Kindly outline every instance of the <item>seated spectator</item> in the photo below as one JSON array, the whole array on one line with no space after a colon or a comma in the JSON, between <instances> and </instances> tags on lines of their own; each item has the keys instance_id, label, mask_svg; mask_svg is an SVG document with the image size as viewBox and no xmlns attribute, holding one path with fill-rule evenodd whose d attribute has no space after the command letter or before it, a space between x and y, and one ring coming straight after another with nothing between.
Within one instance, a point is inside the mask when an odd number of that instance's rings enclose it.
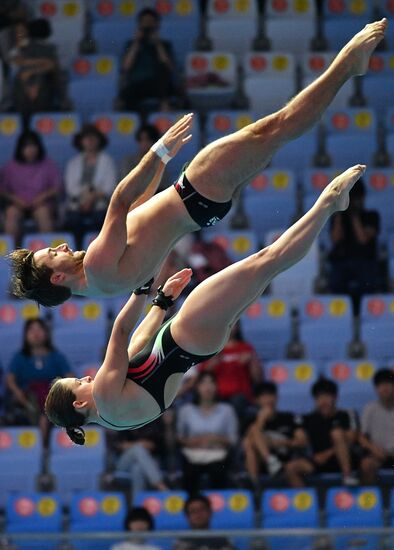
<instances>
[{"instance_id":1,"label":"seated spectator","mask_svg":"<svg viewBox=\"0 0 394 550\"><path fill-rule=\"evenodd\" d=\"M144 100L157 100L158 110L168 110L170 106L170 98L174 91L174 63L171 43L160 38L160 16L154 9L145 8L137 15L138 27L134 39L127 43L122 62L122 69L123 77L119 95L120 105L120 110L140 110L144 108Z\"/></svg>"},{"instance_id":2,"label":"seated spectator","mask_svg":"<svg viewBox=\"0 0 394 550\"><path fill-rule=\"evenodd\" d=\"M293 413L277 411L277 386L271 382L263 382L255 388L255 398L259 408L255 418L249 428L243 441L246 463L246 469L254 487L259 489L259 474L262 465L265 472L272 476L280 472L285 464L295 457L297 452L305 446L305 435L301 427L301 421Z\"/></svg>"},{"instance_id":3,"label":"seated spectator","mask_svg":"<svg viewBox=\"0 0 394 550\"><path fill-rule=\"evenodd\" d=\"M209 499L205 496L197 494L188 498L184 505L184 511L191 530L210 530L211 526L212 508ZM214 536L205 536L197 538L183 538L176 541L172 550L233 550L233 546L226 538Z\"/></svg>"},{"instance_id":4,"label":"seated spectator","mask_svg":"<svg viewBox=\"0 0 394 550\"><path fill-rule=\"evenodd\" d=\"M133 155L128 155L123 158L121 165L121 178L125 177L134 167L138 165L143 156L149 151L153 144L159 140L160 134L156 127L150 124L147 124L140 126L136 133L136 140L138 144L138 152ZM159 190L162 190L168 187L172 182L169 178L168 172L163 169L163 175L159 186Z\"/></svg>"},{"instance_id":5,"label":"seated spectator","mask_svg":"<svg viewBox=\"0 0 394 550\"><path fill-rule=\"evenodd\" d=\"M358 183L350 192L350 201L349 208L345 211L334 214L332 218L330 232L332 247L329 256L329 290L333 293L343 293L348 294L352 297L355 315L359 312L360 300L363 294L377 292L379 285L378 247L378 237L380 229L380 220L378 212L366 210L364 206L365 196L365 185L361 179Z\"/></svg>"},{"instance_id":6,"label":"seated spectator","mask_svg":"<svg viewBox=\"0 0 394 550\"><path fill-rule=\"evenodd\" d=\"M196 383L196 398L195 403L190 403L180 406L177 417L177 434L181 447L183 458L183 486L190 493L199 490L202 474L209 477L209 488L225 488L228 484L228 472L230 464L230 450L238 442L238 426L236 414L232 406L228 404L217 402L216 393L217 389L214 376L208 372L201 372Z\"/></svg>"},{"instance_id":7,"label":"seated spectator","mask_svg":"<svg viewBox=\"0 0 394 550\"><path fill-rule=\"evenodd\" d=\"M229 339L225 346L219 354L200 365L200 370L213 372L216 379L218 399L228 401L236 408L239 418L244 418L248 405L252 403L253 395L253 388L262 381L262 370L259 359L255 350L249 343L243 340L239 322L232 328Z\"/></svg>"},{"instance_id":8,"label":"seated spectator","mask_svg":"<svg viewBox=\"0 0 394 550\"><path fill-rule=\"evenodd\" d=\"M194 242L190 249L188 260L188 263L193 270L193 280L192 278L193 287L199 284L209 277L229 266L232 263L224 248L214 241L210 242L204 241L202 232L194 233Z\"/></svg>"},{"instance_id":9,"label":"seated spectator","mask_svg":"<svg viewBox=\"0 0 394 550\"><path fill-rule=\"evenodd\" d=\"M21 133L17 143L13 160L9 161L2 170L0 184L0 192L5 201L4 231L13 236L18 241L21 235L21 229L24 219L32 216L36 223L39 232L49 232L54 230L55 199L62 188L61 176L54 162L46 156L45 150L39 135L31 130Z\"/></svg>"},{"instance_id":10,"label":"seated spectator","mask_svg":"<svg viewBox=\"0 0 394 550\"><path fill-rule=\"evenodd\" d=\"M360 443L366 454L361 461L362 482L368 485L372 485L376 483L376 476L378 468L388 468L392 469L394 466L394 374L392 370L386 369L382 369L375 373L373 382L378 396L378 400L367 404L364 409L361 419L361 428Z\"/></svg>"},{"instance_id":11,"label":"seated spectator","mask_svg":"<svg viewBox=\"0 0 394 550\"><path fill-rule=\"evenodd\" d=\"M45 19L37 19L28 23L28 39L23 42L10 51L9 60L12 67L17 71L15 76L13 90L13 104L14 110L22 114L27 122L30 115L36 112L57 110L62 93L59 83L59 64L55 45L51 44L47 40L52 34L50 23Z\"/></svg>"},{"instance_id":12,"label":"seated spectator","mask_svg":"<svg viewBox=\"0 0 394 550\"><path fill-rule=\"evenodd\" d=\"M66 200L66 218L65 222L67 229L74 232L79 244L84 232L97 231L101 228L110 198L116 185L117 174L115 164L111 156L102 150L107 146L107 137L92 124L86 124L74 138L74 146L81 152L67 162L65 174Z\"/></svg>"},{"instance_id":13,"label":"seated spectator","mask_svg":"<svg viewBox=\"0 0 394 550\"><path fill-rule=\"evenodd\" d=\"M286 464L286 473L293 487L304 487L303 475L314 473L329 473L342 472L343 485L352 486L358 485L358 479L352 473L352 468L355 458L354 453L357 434L355 423L348 411L336 409L336 404L338 393L338 388L335 382L322 378L312 385L312 395L315 400L316 409L305 416L303 425L312 454L312 457L295 459Z\"/></svg>"},{"instance_id":14,"label":"seated spectator","mask_svg":"<svg viewBox=\"0 0 394 550\"><path fill-rule=\"evenodd\" d=\"M132 533L145 532L154 530L154 520L151 514L144 507L134 507L129 510L124 522L124 527L125 531ZM127 540L111 546L110 550L160 550L159 547L146 543L145 540L140 538L136 535L130 535Z\"/></svg>"},{"instance_id":15,"label":"seated spectator","mask_svg":"<svg viewBox=\"0 0 394 550\"><path fill-rule=\"evenodd\" d=\"M51 381L56 377L73 376L71 367L65 356L54 348L49 327L43 319L32 319L25 322L23 337L23 342L21 350L15 354L9 366L6 376L6 385L8 389L10 400L6 414L9 423L15 423L15 416L18 417L18 407L22 409L22 422L40 426L43 436L44 446L48 444L49 422L44 412L45 399L50 387Z\"/></svg>"}]
</instances>

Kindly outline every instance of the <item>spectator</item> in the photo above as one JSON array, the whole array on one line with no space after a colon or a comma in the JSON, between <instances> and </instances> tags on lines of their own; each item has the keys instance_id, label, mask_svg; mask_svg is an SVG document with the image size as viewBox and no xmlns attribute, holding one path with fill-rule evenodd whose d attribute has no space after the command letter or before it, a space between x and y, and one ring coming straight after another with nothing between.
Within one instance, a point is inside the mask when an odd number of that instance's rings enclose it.
<instances>
[{"instance_id":1,"label":"spectator","mask_svg":"<svg viewBox=\"0 0 394 550\"><path fill-rule=\"evenodd\" d=\"M39 423L42 433L45 447L48 442L49 422L44 412L44 404L46 396L49 390L51 381L56 377L73 376L71 368L65 356L54 348L49 327L43 319L32 319L25 322L23 337L23 342L21 350L15 354L11 362L6 375L6 385L9 391L11 404L7 408L8 412L16 406L22 407L22 412L27 420L34 425Z\"/></svg>"},{"instance_id":2,"label":"spectator","mask_svg":"<svg viewBox=\"0 0 394 550\"><path fill-rule=\"evenodd\" d=\"M31 215L37 224L39 232L49 232L54 230L54 222L55 200L62 188L61 176L54 162L46 156L45 150L39 135L31 130L21 133L17 143L13 160L9 161L2 170L1 185L1 193L6 203L5 212L4 229L6 233L11 235L18 241L21 234L21 228L23 220Z\"/></svg>"},{"instance_id":3,"label":"spectator","mask_svg":"<svg viewBox=\"0 0 394 550\"><path fill-rule=\"evenodd\" d=\"M283 466L293 458L298 449L302 449L305 445L305 435L300 426L301 422L295 415L289 412L278 412L277 407L278 398L276 385L271 382L263 382L256 387L255 396L259 409L245 436L243 443L246 461L246 468L253 485L257 489L259 485L259 473L261 464L269 475L273 476L282 470Z\"/></svg>"},{"instance_id":4,"label":"spectator","mask_svg":"<svg viewBox=\"0 0 394 550\"><path fill-rule=\"evenodd\" d=\"M135 507L130 509L125 519L124 526L125 531L132 533L145 532L154 530L154 521L152 516L144 507ZM111 550L160 550L159 547L148 544L142 539L135 535L130 535L127 541L121 542L111 546Z\"/></svg>"},{"instance_id":5,"label":"spectator","mask_svg":"<svg viewBox=\"0 0 394 550\"><path fill-rule=\"evenodd\" d=\"M240 419L245 416L247 407L252 401L253 397L253 387L260 383L262 378L262 369L256 352L250 344L243 340L239 322L232 327L229 339L222 351L217 355L211 359L200 365L200 370L213 372L216 379L218 398L221 400L229 401L235 408Z\"/></svg>"},{"instance_id":6,"label":"spectator","mask_svg":"<svg viewBox=\"0 0 394 550\"><path fill-rule=\"evenodd\" d=\"M150 124L147 124L140 126L136 133L136 140L138 144L138 150L136 154L132 155L128 155L123 158L121 165L121 178L125 177L140 161L145 154L149 151L153 144L159 140L160 134L156 127ZM159 186L159 190L165 189L172 183L169 178L168 172L164 171L161 182Z\"/></svg>"},{"instance_id":7,"label":"spectator","mask_svg":"<svg viewBox=\"0 0 394 550\"><path fill-rule=\"evenodd\" d=\"M238 428L236 415L232 406L225 403L218 403L216 397L216 384L214 376L207 371L199 374L196 385L196 402L182 405L179 410L177 418L177 433L183 457L183 479L184 487L190 494L199 489L201 475L206 474L209 478L209 488L223 488L227 486L231 447L237 443L238 437Z\"/></svg>"},{"instance_id":8,"label":"spectator","mask_svg":"<svg viewBox=\"0 0 394 550\"><path fill-rule=\"evenodd\" d=\"M197 494L188 498L184 505L184 511L191 530L211 530L211 525L212 509L209 499L205 496ZM180 539L176 541L173 550L231 550L234 548L229 541L223 537L207 536L196 538L192 537Z\"/></svg>"},{"instance_id":9,"label":"spectator","mask_svg":"<svg viewBox=\"0 0 394 550\"><path fill-rule=\"evenodd\" d=\"M224 248L214 241L208 242L203 240L203 235L201 232L194 234L194 242L190 250L188 261L188 263L193 270L193 281L195 287L209 277L222 270L232 263Z\"/></svg>"},{"instance_id":10,"label":"spectator","mask_svg":"<svg viewBox=\"0 0 394 550\"><path fill-rule=\"evenodd\" d=\"M49 22L45 19L37 19L28 23L28 38L10 51L10 63L17 72L15 76L13 91L13 105L15 110L24 116L26 122L32 113L59 109L60 97L62 93L59 82L59 66L56 47L47 41L52 32Z\"/></svg>"},{"instance_id":11,"label":"spectator","mask_svg":"<svg viewBox=\"0 0 394 550\"><path fill-rule=\"evenodd\" d=\"M357 437L357 433L354 425L355 423L348 411L336 409L338 390L336 383L330 380L322 378L312 385L312 395L315 399L316 409L304 417L304 426L312 453L312 457L295 459L286 464L286 472L292 486L301 488L304 484L303 475L315 472L322 473L341 472L344 485L350 486L358 485L358 480L352 473L352 464L354 460L354 447Z\"/></svg>"},{"instance_id":12,"label":"spectator","mask_svg":"<svg viewBox=\"0 0 394 550\"><path fill-rule=\"evenodd\" d=\"M160 110L168 110L170 106L170 97L173 93L174 67L172 48L170 42L160 39L160 16L154 9L146 8L138 12L138 26L135 38L127 43L124 56L122 61L123 81L119 95L121 109L128 110L141 110L145 99L157 101Z\"/></svg>"},{"instance_id":13,"label":"spectator","mask_svg":"<svg viewBox=\"0 0 394 550\"><path fill-rule=\"evenodd\" d=\"M86 124L74 138L74 146L81 152L67 162L65 174L66 200L66 227L75 233L76 238L80 241L83 232L98 231L102 226L109 201L116 184L117 175L113 158L103 151L107 144L107 137L92 124Z\"/></svg>"},{"instance_id":14,"label":"spectator","mask_svg":"<svg viewBox=\"0 0 394 550\"><path fill-rule=\"evenodd\" d=\"M388 468L392 469L394 466L394 374L392 370L386 369L382 369L375 373L373 382L378 396L378 400L367 404L364 409L361 420L361 433L360 440L361 446L365 449L366 454L361 461L362 482L370 486L376 482L376 476L378 468Z\"/></svg>"},{"instance_id":15,"label":"spectator","mask_svg":"<svg viewBox=\"0 0 394 550\"><path fill-rule=\"evenodd\" d=\"M361 296L366 293L371 293L377 291L379 284L378 253L377 242L380 229L380 220L378 212L366 210L364 206L365 194L365 187L363 181L359 180L358 184L350 191L350 205L346 211L338 212L332 217L330 234L332 244L332 248L329 254L330 273L329 278L329 292L349 294L352 298L355 314L358 314Z\"/></svg>"}]
</instances>

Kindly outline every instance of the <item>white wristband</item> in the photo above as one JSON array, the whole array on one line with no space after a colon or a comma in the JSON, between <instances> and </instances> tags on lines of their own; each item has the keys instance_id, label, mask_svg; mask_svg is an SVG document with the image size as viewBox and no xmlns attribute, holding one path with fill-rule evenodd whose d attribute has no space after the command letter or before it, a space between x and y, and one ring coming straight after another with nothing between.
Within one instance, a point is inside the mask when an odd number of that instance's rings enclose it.
<instances>
[{"instance_id":1,"label":"white wristband","mask_svg":"<svg viewBox=\"0 0 394 550\"><path fill-rule=\"evenodd\" d=\"M169 151L165 145L162 139L160 139L151 147L151 151L153 151L161 160L164 164L167 164L170 159L173 158L168 155Z\"/></svg>"}]
</instances>

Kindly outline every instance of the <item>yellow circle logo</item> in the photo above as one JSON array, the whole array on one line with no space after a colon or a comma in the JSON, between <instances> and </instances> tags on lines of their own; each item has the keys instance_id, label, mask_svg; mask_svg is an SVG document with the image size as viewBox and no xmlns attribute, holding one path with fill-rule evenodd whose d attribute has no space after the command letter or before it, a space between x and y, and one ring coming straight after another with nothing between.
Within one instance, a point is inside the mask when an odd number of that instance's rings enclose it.
<instances>
[{"instance_id":1,"label":"yellow circle logo","mask_svg":"<svg viewBox=\"0 0 394 550\"><path fill-rule=\"evenodd\" d=\"M235 123L236 129L239 130L252 123L253 122L252 118L248 115L241 115L237 117Z\"/></svg>"},{"instance_id":2,"label":"yellow circle logo","mask_svg":"<svg viewBox=\"0 0 394 550\"><path fill-rule=\"evenodd\" d=\"M3 255L7 254L8 250L8 243L6 240L2 239L0 239L0 256Z\"/></svg>"},{"instance_id":3,"label":"yellow circle logo","mask_svg":"<svg viewBox=\"0 0 394 550\"><path fill-rule=\"evenodd\" d=\"M358 128L364 129L370 127L372 122L372 117L370 113L366 111L361 111L355 115L355 123Z\"/></svg>"},{"instance_id":4,"label":"yellow circle logo","mask_svg":"<svg viewBox=\"0 0 394 550\"><path fill-rule=\"evenodd\" d=\"M58 237L54 239L53 239L51 243L51 248L55 248L60 245L64 243L65 241L66 240L62 237Z\"/></svg>"},{"instance_id":5,"label":"yellow circle logo","mask_svg":"<svg viewBox=\"0 0 394 550\"><path fill-rule=\"evenodd\" d=\"M17 123L15 119L10 117L4 117L0 122L0 127L1 133L7 135L11 135L15 133L17 129Z\"/></svg>"},{"instance_id":6,"label":"yellow circle logo","mask_svg":"<svg viewBox=\"0 0 394 550\"><path fill-rule=\"evenodd\" d=\"M77 3L73 2L66 2L63 7L63 12L65 16L69 17L73 17L77 15L79 11L79 6Z\"/></svg>"},{"instance_id":7,"label":"yellow circle logo","mask_svg":"<svg viewBox=\"0 0 394 550\"><path fill-rule=\"evenodd\" d=\"M370 381L374 373L374 368L372 364L367 362L362 362L364 363L359 363L356 367L356 378L363 381Z\"/></svg>"},{"instance_id":8,"label":"yellow circle logo","mask_svg":"<svg viewBox=\"0 0 394 550\"><path fill-rule=\"evenodd\" d=\"M233 240L232 246L233 248L236 252L241 254L246 252L250 250L251 244L250 239L246 237L243 236L239 236Z\"/></svg>"},{"instance_id":9,"label":"yellow circle logo","mask_svg":"<svg viewBox=\"0 0 394 550\"><path fill-rule=\"evenodd\" d=\"M394 313L394 301L393 299L390 303L390 308L389 306L390 313Z\"/></svg>"},{"instance_id":10,"label":"yellow circle logo","mask_svg":"<svg viewBox=\"0 0 394 550\"><path fill-rule=\"evenodd\" d=\"M312 505L312 498L310 494L305 492L299 492L294 498L293 503L295 508L300 511L304 511L310 509Z\"/></svg>"},{"instance_id":11,"label":"yellow circle logo","mask_svg":"<svg viewBox=\"0 0 394 550\"><path fill-rule=\"evenodd\" d=\"M228 69L229 65L229 57L225 55L218 55L214 57L212 63L215 70L222 71Z\"/></svg>"},{"instance_id":12,"label":"yellow circle logo","mask_svg":"<svg viewBox=\"0 0 394 550\"><path fill-rule=\"evenodd\" d=\"M100 316L101 312L101 308L99 304L95 302L89 302L88 304L84 305L83 310L83 315L86 319L90 320L94 320L98 318Z\"/></svg>"},{"instance_id":13,"label":"yellow circle logo","mask_svg":"<svg viewBox=\"0 0 394 550\"><path fill-rule=\"evenodd\" d=\"M294 5L294 10L298 13L305 13L309 12L310 8L309 4L309 0L295 0Z\"/></svg>"},{"instance_id":14,"label":"yellow circle logo","mask_svg":"<svg viewBox=\"0 0 394 550\"><path fill-rule=\"evenodd\" d=\"M336 316L343 316L347 311L347 304L345 300L341 299L334 299L330 302L329 307L329 311L331 315Z\"/></svg>"},{"instance_id":15,"label":"yellow circle logo","mask_svg":"<svg viewBox=\"0 0 394 550\"><path fill-rule=\"evenodd\" d=\"M32 431L24 431L19 434L18 438L18 442L20 446L26 449L34 447L37 443L37 438L36 434Z\"/></svg>"},{"instance_id":16,"label":"yellow circle logo","mask_svg":"<svg viewBox=\"0 0 394 550\"><path fill-rule=\"evenodd\" d=\"M164 503L164 507L168 512L172 514L176 514L180 513L183 509L184 504L184 500L179 496L173 495L175 496L170 496L166 499Z\"/></svg>"},{"instance_id":17,"label":"yellow circle logo","mask_svg":"<svg viewBox=\"0 0 394 550\"><path fill-rule=\"evenodd\" d=\"M135 127L135 122L132 118L128 117L120 117L117 122L116 126L119 133L124 134L131 134L133 131Z\"/></svg>"},{"instance_id":18,"label":"yellow circle logo","mask_svg":"<svg viewBox=\"0 0 394 550\"><path fill-rule=\"evenodd\" d=\"M250 9L250 1L248 0L236 0L235 5L235 10L238 12L243 13L247 13Z\"/></svg>"},{"instance_id":19,"label":"yellow circle logo","mask_svg":"<svg viewBox=\"0 0 394 550\"><path fill-rule=\"evenodd\" d=\"M272 300L269 304L267 309L270 316L277 317L283 316L285 312L286 308L285 302L282 300Z\"/></svg>"},{"instance_id":20,"label":"yellow circle logo","mask_svg":"<svg viewBox=\"0 0 394 550\"><path fill-rule=\"evenodd\" d=\"M85 444L87 447L91 447L95 446L99 443L100 435L96 430L86 430L85 433Z\"/></svg>"},{"instance_id":21,"label":"yellow circle logo","mask_svg":"<svg viewBox=\"0 0 394 550\"><path fill-rule=\"evenodd\" d=\"M392 70L394 70L394 56L390 56L390 58L388 60L388 67Z\"/></svg>"},{"instance_id":22,"label":"yellow circle logo","mask_svg":"<svg viewBox=\"0 0 394 550\"><path fill-rule=\"evenodd\" d=\"M289 64L289 62L288 57L287 57L283 55L278 55L273 58L272 65L273 68L278 71L283 71L287 69Z\"/></svg>"},{"instance_id":23,"label":"yellow circle logo","mask_svg":"<svg viewBox=\"0 0 394 550\"><path fill-rule=\"evenodd\" d=\"M108 74L112 72L113 68L113 64L112 60L106 57L104 57L99 59L96 63L96 69L97 73L103 76Z\"/></svg>"},{"instance_id":24,"label":"yellow circle logo","mask_svg":"<svg viewBox=\"0 0 394 550\"><path fill-rule=\"evenodd\" d=\"M38 501L37 505L37 509L40 515L46 517L51 516L55 513L57 509L57 505L56 501L52 498L48 497L43 497Z\"/></svg>"},{"instance_id":25,"label":"yellow circle logo","mask_svg":"<svg viewBox=\"0 0 394 550\"><path fill-rule=\"evenodd\" d=\"M175 8L176 13L177 13L181 16L186 16L191 14L193 10L193 8L192 4L190 0L179 0L176 5Z\"/></svg>"},{"instance_id":26,"label":"yellow circle logo","mask_svg":"<svg viewBox=\"0 0 394 550\"><path fill-rule=\"evenodd\" d=\"M118 513L121 507L119 498L115 496L107 496L103 498L101 505L103 512L108 515L114 515Z\"/></svg>"},{"instance_id":27,"label":"yellow circle logo","mask_svg":"<svg viewBox=\"0 0 394 550\"><path fill-rule=\"evenodd\" d=\"M311 379L312 373L312 366L306 363L302 363L295 368L295 379L298 381L303 382L308 381Z\"/></svg>"},{"instance_id":28,"label":"yellow circle logo","mask_svg":"<svg viewBox=\"0 0 394 550\"><path fill-rule=\"evenodd\" d=\"M369 491L365 491L360 494L358 498L358 503L360 507L361 508L365 510L369 510L373 508L377 505L377 498L375 493Z\"/></svg>"},{"instance_id":29,"label":"yellow circle logo","mask_svg":"<svg viewBox=\"0 0 394 550\"><path fill-rule=\"evenodd\" d=\"M287 188L289 183L289 177L287 173L285 172L278 172L273 175L273 187L277 190L282 190Z\"/></svg>"},{"instance_id":30,"label":"yellow circle logo","mask_svg":"<svg viewBox=\"0 0 394 550\"><path fill-rule=\"evenodd\" d=\"M76 128L76 121L70 118L64 118L59 121L58 126L58 130L60 134L65 135L69 135L75 132Z\"/></svg>"},{"instance_id":31,"label":"yellow circle logo","mask_svg":"<svg viewBox=\"0 0 394 550\"><path fill-rule=\"evenodd\" d=\"M229 499L229 507L232 511L237 512L243 512L248 506L248 499L245 495L241 493L239 493L232 495Z\"/></svg>"},{"instance_id":32,"label":"yellow circle logo","mask_svg":"<svg viewBox=\"0 0 394 550\"><path fill-rule=\"evenodd\" d=\"M365 12L366 10L366 4L365 0L352 0L350 4L350 11L355 14L359 15Z\"/></svg>"},{"instance_id":33,"label":"yellow circle logo","mask_svg":"<svg viewBox=\"0 0 394 550\"><path fill-rule=\"evenodd\" d=\"M119 7L120 14L127 17L133 15L136 9L135 2L134 0L123 0Z\"/></svg>"},{"instance_id":34,"label":"yellow circle logo","mask_svg":"<svg viewBox=\"0 0 394 550\"><path fill-rule=\"evenodd\" d=\"M27 303L22 307L21 311L21 315L24 320L26 320L35 319L39 317L39 311L38 306L34 303Z\"/></svg>"}]
</instances>

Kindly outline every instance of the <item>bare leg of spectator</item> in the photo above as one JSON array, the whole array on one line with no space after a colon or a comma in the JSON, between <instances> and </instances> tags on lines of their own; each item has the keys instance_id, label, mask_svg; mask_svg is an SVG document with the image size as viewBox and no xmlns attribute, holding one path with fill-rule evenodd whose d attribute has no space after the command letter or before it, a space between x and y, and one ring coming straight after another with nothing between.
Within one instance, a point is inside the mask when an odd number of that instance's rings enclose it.
<instances>
[{"instance_id":1,"label":"bare leg of spectator","mask_svg":"<svg viewBox=\"0 0 394 550\"><path fill-rule=\"evenodd\" d=\"M314 467L312 463L305 459L304 458L292 460L286 464L284 468L286 476L291 486L297 488L305 486L305 475L312 474L314 471Z\"/></svg>"},{"instance_id":2,"label":"bare leg of spectator","mask_svg":"<svg viewBox=\"0 0 394 550\"><path fill-rule=\"evenodd\" d=\"M363 458L360 465L361 475L361 480L363 484L368 485L374 485L377 480L377 472L380 466L379 461L375 458L371 456L368 456Z\"/></svg>"},{"instance_id":3,"label":"bare leg of spectator","mask_svg":"<svg viewBox=\"0 0 394 550\"><path fill-rule=\"evenodd\" d=\"M49 232L53 231L53 226L52 213L50 207L47 205L42 205L33 210L33 215L35 220L38 226L39 232Z\"/></svg>"},{"instance_id":4,"label":"bare leg of spectator","mask_svg":"<svg viewBox=\"0 0 394 550\"><path fill-rule=\"evenodd\" d=\"M20 234L20 229L23 216L23 211L15 205L11 205L6 208L5 214L4 227L5 233L12 236L17 240Z\"/></svg>"},{"instance_id":5,"label":"bare leg of spectator","mask_svg":"<svg viewBox=\"0 0 394 550\"><path fill-rule=\"evenodd\" d=\"M342 474L344 478L350 476L352 468L351 467L351 461L349 449L349 445L347 440L345 432L340 428L336 428L331 431L331 437L334 449L335 455L340 465Z\"/></svg>"}]
</instances>

